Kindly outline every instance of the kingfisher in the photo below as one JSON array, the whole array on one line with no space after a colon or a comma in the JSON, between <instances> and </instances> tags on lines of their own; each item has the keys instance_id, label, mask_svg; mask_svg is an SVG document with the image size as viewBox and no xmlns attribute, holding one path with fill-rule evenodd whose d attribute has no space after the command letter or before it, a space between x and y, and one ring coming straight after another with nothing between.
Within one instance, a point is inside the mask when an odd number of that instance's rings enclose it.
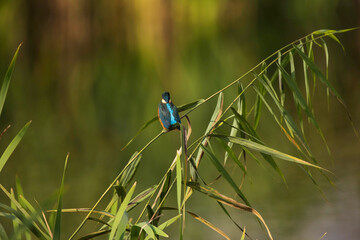
<instances>
[{"instance_id":1,"label":"kingfisher","mask_svg":"<svg viewBox=\"0 0 360 240\"><path fill-rule=\"evenodd\" d=\"M164 92L162 95L162 99L158 106L158 114L159 120L162 126L165 131L169 131L175 129L176 129L180 130L180 126L181 122L176 106L171 101L169 92Z\"/></svg>"}]
</instances>

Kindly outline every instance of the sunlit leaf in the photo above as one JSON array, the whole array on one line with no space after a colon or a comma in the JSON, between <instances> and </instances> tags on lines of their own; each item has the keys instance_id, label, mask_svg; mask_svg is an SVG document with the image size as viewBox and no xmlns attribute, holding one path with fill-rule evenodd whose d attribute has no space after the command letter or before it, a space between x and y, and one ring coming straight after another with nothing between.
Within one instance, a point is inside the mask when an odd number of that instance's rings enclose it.
<instances>
[{"instance_id":1,"label":"sunlit leaf","mask_svg":"<svg viewBox=\"0 0 360 240\"><path fill-rule=\"evenodd\" d=\"M246 229L244 226L244 230L240 240L244 240L246 235Z\"/></svg>"}]
</instances>

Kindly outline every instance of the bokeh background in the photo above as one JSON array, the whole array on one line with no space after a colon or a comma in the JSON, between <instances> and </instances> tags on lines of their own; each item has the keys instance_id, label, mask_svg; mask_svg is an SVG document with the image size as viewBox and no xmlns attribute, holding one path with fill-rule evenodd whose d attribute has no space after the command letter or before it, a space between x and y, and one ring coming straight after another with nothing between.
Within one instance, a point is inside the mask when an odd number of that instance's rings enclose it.
<instances>
[{"instance_id":1,"label":"bokeh background","mask_svg":"<svg viewBox=\"0 0 360 240\"><path fill-rule=\"evenodd\" d=\"M139 149L162 129L158 123L152 125L124 152L119 151L142 125L156 114L157 105L164 90L170 91L174 102L179 105L207 97L233 81L277 49L315 30L322 29L340 29L360 26L360 2L356 0L328 0L260 1L240 0L174 1L158 0L148 1L134 0L130 1L0 0L0 76L4 75L18 43L23 42L18 58L0 123L0 128L4 129L9 124L13 125L1 139L0 150L3 151L11 139L27 121L32 120L32 124L18 148L5 166L0 176L0 182L7 188L14 186L15 175L20 176L27 199L46 202L59 187L65 156L70 152L64 200L64 208L91 207L128 160L134 151ZM310 144L321 164L335 173L336 189L318 175L319 184L324 192L324 197L298 167L278 161L288 181L287 188L276 174L249 161L250 180L244 186L244 192L255 208L261 213L276 239L319 239L326 232L324 239L356 239L360 234L360 216L359 177L360 143L353 132L345 110L335 99L330 98L330 111L327 110L325 90L320 88L315 104L316 116L332 151L332 161L324 145L311 127L308 131ZM330 51L329 78L344 99L356 125L360 129L360 30L339 35L346 52L332 40L328 41ZM138 192L158 182L170 164L179 145L178 134L170 133L161 138L146 151L137 176ZM214 202L195 195L189 208L222 229L233 239L239 239L239 233ZM279 130L265 113L260 124L261 135L269 145L293 154L293 149L282 143ZM188 216L185 239L220 239L219 235ZM252 215L232 210L235 219L255 238L264 239L267 235ZM212 101L190 115L195 135L203 133L216 101ZM65 214L63 221L63 238L71 234L82 218ZM320 51L316 58L324 70L324 56ZM176 238L178 230L176 226L167 232ZM11 226L5 219L0 218L9 231ZM9 201L1 193L0 202Z\"/></svg>"}]
</instances>

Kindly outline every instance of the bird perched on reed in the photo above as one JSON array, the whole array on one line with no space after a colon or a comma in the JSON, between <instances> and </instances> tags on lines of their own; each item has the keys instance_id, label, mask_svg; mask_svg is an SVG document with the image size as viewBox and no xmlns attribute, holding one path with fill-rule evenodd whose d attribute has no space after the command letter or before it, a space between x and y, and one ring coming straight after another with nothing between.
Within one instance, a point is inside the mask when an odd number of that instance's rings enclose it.
<instances>
[{"instance_id":1,"label":"bird perched on reed","mask_svg":"<svg viewBox=\"0 0 360 240\"><path fill-rule=\"evenodd\" d=\"M172 103L169 92L164 92L162 95L162 99L158 106L158 114L159 120L162 126L165 131L169 131L175 129L176 129L180 130L180 126L181 122L176 106Z\"/></svg>"}]
</instances>

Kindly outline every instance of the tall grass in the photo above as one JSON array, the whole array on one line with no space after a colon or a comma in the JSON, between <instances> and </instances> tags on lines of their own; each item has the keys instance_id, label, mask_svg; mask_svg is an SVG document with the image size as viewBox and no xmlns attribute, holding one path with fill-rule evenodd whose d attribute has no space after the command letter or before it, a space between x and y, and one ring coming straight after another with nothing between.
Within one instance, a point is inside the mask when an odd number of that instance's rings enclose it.
<instances>
[{"instance_id":1,"label":"tall grass","mask_svg":"<svg viewBox=\"0 0 360 240\"><path fill-rule=\"evenodd\" d=\"M269 239L273 239L271 232L264 218L252 205L241 186L248 176L248 161L254 160L260 164L267 161L268 171L275 171L286 185L286 181L283 171L278 165L278 161L286 161L297 165L305 171L304 177L309 177L316 186L316 180L313 176L313 172L317 171L331 182L331 173L323 166L319 165L306 138L304 121L308 121L316 130L324 142L330 154L324 135L315 117L313 105L313 93L319 81L327 91L327 98L332 94L347 109L345 103L328 78L328 64L329 54L327 42L329 38L336 41L343 47L336 35L353 29L339 30L319 30L293 42L275 52L237 79L205 99L200 99L178 107L186 124L181 125L180 135L181 145L174 155L174 159L158 183L135 195L137 168L142 160L142 153L167 132L161 131L143 147L134 153L126 165L118 174L91 208L66 209L62 207L63 189L69 154L66 158L56 209L43 210L39 204L33 205L24 196L20 181L16 181L16 193L12 188L8 190L0 184L0 188L10 200L10 204L0 203L0 217L6 218L13 223L13 232L7 234L0 223L0 239L20 238L57 239L88 239L104 236L110 239L157 239L161 237L170 237L166 232L167 227L177 222L179 226L179 238L182 240L188 215L202 223L226 239L231 239L224 231L195 212L188 210L187 203L195 192L201 193L203 198L210 198L218 203L223 212L240 232L241 239L252 239L251 234L236 222L227 209L232 208L252 213L263 226ZM258 128L262 121L263 111L268 111L275 121L275 125L297 152L296 157L273 147L262 140ZM190 142L192 128L190 123L191 113L204 105L215 109L209 121L205 132ZM200 174L201 162L205 159L210 160L205 164L213 164L219 176L213 181L222 181L230 187L235 195L231 197L220 189L216 189ZM86 215L70 236L63 236L61 229L61 217L63 212L77 213L85 211ZM0 172L29 126L30 121L14 138L0 159ZM0 93L0 115L18 52L18 48L6 74ZM318 67L314 52L315 48L323 49L325 60L325 75ZM80 237L79 231L90 221L98 222L96 229ZM235 167L241 170L243 174L240 184L229 169L229 162L233 162ZM158 119L154 115L136 134L123 149ZM98 209L100 202L105 201L105 195L113 195L104 209ZM288 109L289 102L295 104L297 112L292 115ZM225 94L231 97L235 91L236 95L227 106L224 101ZM176 203L168 203L170 194L176 194ZM211 106L210 101L213 97L218 99L215 106ZM299 86L302 81L305 87L305 94ZM133 208L140 208L139 214L134 214ZM251 93L256 95L255 100L247 96ZM295 65L295 61L300 61L302 66ZM347 110L350 121L351 117Z\"/></svg>"}]
</instances>

